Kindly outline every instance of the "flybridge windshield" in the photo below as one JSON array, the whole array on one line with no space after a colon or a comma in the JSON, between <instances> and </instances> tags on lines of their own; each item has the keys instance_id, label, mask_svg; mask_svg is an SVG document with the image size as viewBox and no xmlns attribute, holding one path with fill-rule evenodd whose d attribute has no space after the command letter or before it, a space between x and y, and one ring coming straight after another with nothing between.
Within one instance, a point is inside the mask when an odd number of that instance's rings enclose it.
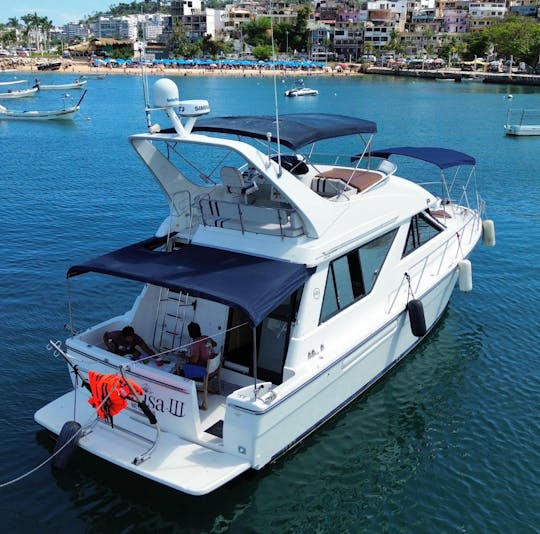
<instances>
[{"instance_id":1,"label":"flybridge windshield","mask_svg":"<svg viewBox=\"0 0 540 534\"><path fill-rule=\"evenodd\" d=\"M234 166L243 172L249 170L250 164L242 155L227 147L195 143L185 140L161 138L161 142L154 143L155 148L161 151L182 174L192 183L199 186L212 186L221 183L220 170L223 166ZM316 164L339 165L350 165L351 155L367 149L371 146L372 135L367 135L367 139L361 134L353 133L345 137L321 139L318 143L314 143L296 151L292 151L282 145L280 153L285 157L295 154L299 154L301 160ZM245 136L240 136L237 130L231 130L226 133L233 139L239 139L252 145L275 161L277 161L278 147L273 138L269 143L267 138L249 135ZM218 137L222 139L224 135L212 130L207 132L206 126L202 132L196 127L203 120L199 120L193 130L196 133L204 133L211 137ZM365 129L371 129L370 123ZM168 130L161 133L169 133Z\"/></svg>"},{"instance_id":2,"label":"flybridge windshield","mask_svg":"<svg viewBox=\"0 0 540 534\"><path fill-rule=\"evenodd\" d=\"M198 186L213 187L221 183L220 172L223 166L230 166L238 168L242 172L249 171L251 164L238 153L230 149L208 145L175 143L155 143L155 147L164 153L169 160L182 174L188 181ZM358 150L360 144L351 140L347 143L330 140L324 147L318 147L322 151L313 152L297 153L299 161L308 161L313 164L338 165L343 165L347 166L351 158L351 154ZM277 147L257 146L264 153L270 153L270 158L274 161L278 162ZM281 156L285 159L292 157L290 152L282 152ZM284 163L283 168L287 168Z\"/></svg>"},{"instance_id":3,"label":"flybridge windshield","mask_svg":"<svg viewBox=\"0 0 540 534\"><path fill-rule=\"evenodd\" d=\"M244 171L249 167L248 162L240 155L236 152L228 148L190 143L188 144L172 142L164 143L155 143L154 146L164 154L169 160L182 174L188 181L198 186L214 187L216 185L221 183L220 172L223 166L230 166L235 167Z\"/></svg>"}]
</instances>

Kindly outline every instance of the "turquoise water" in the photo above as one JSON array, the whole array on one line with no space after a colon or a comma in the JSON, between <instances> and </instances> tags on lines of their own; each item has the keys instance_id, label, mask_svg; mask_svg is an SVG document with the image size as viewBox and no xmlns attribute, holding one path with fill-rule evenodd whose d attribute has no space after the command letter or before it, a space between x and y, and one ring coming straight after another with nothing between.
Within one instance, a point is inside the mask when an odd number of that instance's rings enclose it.
<instances>
[{"instance_id":1,"label":"turquoise water","mask_svg":"<svg viewBox=\"0 0 540 534\"><path fill-rule=\"evenodd\" d=\"M409 357L373 389L279 461L259 472L250 472L215 493L201 498L189 497L123 472L81 452L66 472L56 473L47 465L18 482L1 489L0 512L5 530L60 532L533 532L540 531L539 454L540 351L539 347L540 255L538 160L540 138L514 139L503 136L506 107L540 108L540 89L473 84L452 84L364 76L360 78L306 78L306 85L319 89L317 98L285 99L281 92L291 84L277 79L280 112L314 111L349 114L376 121L379 128L375 147L414 144L462 149L478 159L477 179L497 230L497 248L479 247L472 256L474 290L468 294L456 292L439 326ZM65 365L44 348L49 339L63 339L68 318L65 272L70 265L150 235L169 211L158 189L130 147L127 135L145 130L141 77L120 75L88 82L88 94L74 124L0 122L3 259L0 263L0 345L4 370L0 377L1 485L29 471L48 458L53 444L33 421L34 411L69 388ZM272 113L274 80L256 78L180 78L181 98L208 98L214 114ZM73 282L74 326L81 327L123 310L136 292L136 286L92 275ZM61 95L49 91L16 106L53 108L61 102ZM41 83L68 83L74 75L40 74Z\"/></svg>"}]
</instances>

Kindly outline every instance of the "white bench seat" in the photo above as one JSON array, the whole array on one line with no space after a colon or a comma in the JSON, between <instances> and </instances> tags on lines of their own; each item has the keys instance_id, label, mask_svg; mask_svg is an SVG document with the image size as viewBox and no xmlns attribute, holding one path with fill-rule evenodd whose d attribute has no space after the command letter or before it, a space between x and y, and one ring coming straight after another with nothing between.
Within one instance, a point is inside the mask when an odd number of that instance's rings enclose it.
<instances>
[{"instance_id":1,"label":"white bench seat","mask_svg":"<svg viewBox=\"0 0 540 534\"><path fill-rule=\"evenodd\" d=\"M273 235L279 235L283 237L296 237L304 233L301 219L295 211L290 209L267 207L207 199L199 199L199 207L202 219L204 225L239 230L243 232L249 232Z\"/></svg>"}]
</instances>

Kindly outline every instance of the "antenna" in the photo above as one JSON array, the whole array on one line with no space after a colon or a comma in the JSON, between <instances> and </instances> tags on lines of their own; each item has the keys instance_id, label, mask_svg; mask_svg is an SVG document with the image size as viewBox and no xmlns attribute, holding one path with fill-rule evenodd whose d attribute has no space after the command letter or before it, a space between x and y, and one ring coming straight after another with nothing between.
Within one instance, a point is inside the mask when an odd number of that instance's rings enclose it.
<instances>
[{"instance_id":1,"label":"antenna","mask_svg":"<svg viewBox=\"0 0 540 534\"><path fill-rule=\"evenodd\" d=\"M280 130L279 117L279 111L277 93L276 57L275 50L274 33L273 31L274 27L273 4L270 0L271 26L271 41L273 68L274 96L274 105L276 121L276 130L277 152L278 172L278 176L281 176L282 172L281 161Z\"/></svg>"},{"instance_id":2,"label":"antenna","mask_svg":"<svg viewBox=\"0 0 540 534\"><path fill-rule=\"evenodd\" d=\"M144 43L141 41L138 43L139 47L139 51L141 66L141 72L142 78L145 109L146 120L148 129L150 130L152 125L150 112L149 97L148 83L148 79L146 74L145 63Z\"/></svg>"}]
</instances>

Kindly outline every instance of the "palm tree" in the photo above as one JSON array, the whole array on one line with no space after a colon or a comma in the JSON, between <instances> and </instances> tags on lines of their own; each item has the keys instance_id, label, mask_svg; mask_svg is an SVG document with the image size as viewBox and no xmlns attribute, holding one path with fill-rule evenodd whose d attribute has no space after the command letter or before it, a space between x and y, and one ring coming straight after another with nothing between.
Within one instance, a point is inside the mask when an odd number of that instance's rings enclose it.
<instances>
[{"instance_id":1,"label":"palm tree","mask_svg":"<svg viewBox=\"0 0 540 534\"><path fill-rule=\"evenodd\" d=\"M48 50L49 46L48 45L50 36L50 32L54 27L54 26L53 22L46 17L42 17L41 19L40 17L40 22L41 30L44 36L45 50Z\"/></svg>"},{"instance_id":2,"label":"palm tree","mask_svg":"<svg viewBox=\"0 0 540 534\"><path fill-rule=\"evenodd\" d=\"M394 27L390 34L390 39L384 48L387 50L392 51L396 54L396 56L403 54L405 48L400 38L400 34Z\"/></svg>"},{"instance_id":3,"label":"palm tree","mask_svg":"<svg viewBox=\"0 0 540 534\"><path fill-rule=\"evenodd\" d=\"M30 13L21 17L21 18L25 25L23 32L29 48L33 40L39 52L43 52L44 44L46 49L49 38L50 31L54 26L52 22L46 17L39 17L35 11L33 14Z\"/></svg>"},{"instance_id":4,"label":"palm tree","mask_svg":"<svg viewBox=\"0 0 540 534\"><path fill-rule=\"evenodd\" d=\"M21 29L21 25L18 18L16 17L10 17L6 25L7 28L12 28L15 33L15 40L14 44L17 45L19 41L19 30Z\"/></svg>"},{"instance_id":5,"label":"palm tree","mask_svg":"<svg viewBox=\"0 0 540 534\"><path fill-rule=\"evenodd\" d=\"M8 19L7 26L10 27L14 28L16 30L20 28L20 24L19 21L17 17L12 17Z\"/></svg>"},{"instance_id":6,"label":"palm tree","mask_svg":"<svg viewBox=\"0 0 540 534\"><path fill-rule=\"evenodd\" d=\"M367 55L368 54L374 54L376 50L376 48L372 42L368 41L364 41L363 46L363 53Z\"/></svg>"},{"instance_id":7,"label":"palm tree","mask_svg":"<svg viewBox=\"0 0 540 534\"><path fill-rule=\"evenodd\" d=\"M32 47L31 46L32 36L35 43L37 39L36 30L37 22L39 19L37 13L31 14L30 13L21 17L21 19L25 25L23 29L23 35L26 39L26 43L28 48Z\"/></svg>"}]
</instances>

